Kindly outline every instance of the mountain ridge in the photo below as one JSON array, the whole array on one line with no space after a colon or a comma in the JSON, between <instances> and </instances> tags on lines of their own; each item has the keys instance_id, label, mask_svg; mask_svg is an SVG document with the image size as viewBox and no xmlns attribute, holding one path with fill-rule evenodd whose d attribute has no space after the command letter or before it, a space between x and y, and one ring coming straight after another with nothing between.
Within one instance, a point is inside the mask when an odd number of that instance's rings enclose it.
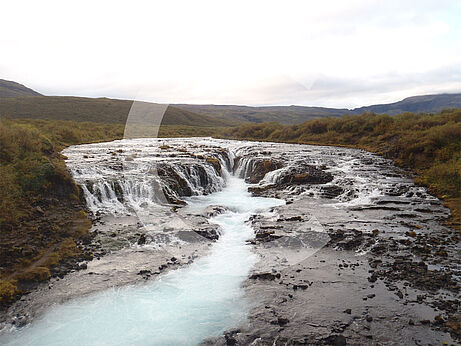
<instances>
[{"instance_id":1,"label":"mountain ridge","mask_svg":"<svg viewBox=\"0 0 461 346\"><path fill-rule=\"evenodd\" d=\"M394 115L405 112L415 112L436 113L448 108L461 108L461 93L445 93L439 94L412 96L396 102L359 107L351 109L293 105L287 106L260 106L204 105L176 104L173 106L200 114L242 121L248 121L258 123L275 121L285 124L298 124L310 120L327 116L334 117L340 117L346 115L357 115L367 112Z\"/></svg>"},{"instance_id":2,"label":"mountain ridge","mask_svg":"<svg viewBox=\"0 0 461 346\"><path fill-rule=\"evenodd\" d=\"M24 96L41 96L43 95L27 87L22 84L12 81L8 80L0 79L0 98L6 98Z\"/></svg>"},{"instance_id":3,"label":"mountain ridge","mask_svg":"<svg viewBox=\"0 0 461 346\"><path fill-rule=\"evenodd\" d=\"M173 104L169 105L162 122L163 125L211 126L231 126L245 122L257 123L276 122L283 124L298 124L314 119L326 117L341 117L345 115L357 115L366 112L394 115L405 112L424 113L436 113L448 108L461 108L461 93L445 93L439 94L412 96L396 102L359 107L354 109L296 105L282 106L259 106L231 105L197 104ZM16 118L37 118L57 120L66 120L114 123L125 123L133 101L107 98L94 98L70 96L45 96L16 82L0 79L0 116L6 116Z\"/></svg>"}]
</instances>

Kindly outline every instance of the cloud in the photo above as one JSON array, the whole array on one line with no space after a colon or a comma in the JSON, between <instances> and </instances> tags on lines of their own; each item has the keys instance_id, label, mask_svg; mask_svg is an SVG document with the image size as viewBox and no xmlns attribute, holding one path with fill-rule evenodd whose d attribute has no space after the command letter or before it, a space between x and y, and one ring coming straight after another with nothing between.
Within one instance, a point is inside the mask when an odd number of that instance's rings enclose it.
<instances>
[{"instance_id":1,"label":"cloud","mask_svg":"<svg viewBox=\"0 0 461 346\"><path fill-rule=\"evenodd\" d=\"M461 26L458 22L461 11L461 3L454 1L344 1L317 2L297 1L239 1L227 2L205 1L172 1L164 2L140 1L129 5L125 2L113 1L63 3L58 1L18 1L5 3L2 10L4 15L0 25L2 56L0 62L0 78L16 80L47 94L132 98L169 103L299 104L309 105L352 106L392 100L396 97L410 96L409 92L459 91L459 74L456 70L461 64Z\"/></svg>"}]
</instances>

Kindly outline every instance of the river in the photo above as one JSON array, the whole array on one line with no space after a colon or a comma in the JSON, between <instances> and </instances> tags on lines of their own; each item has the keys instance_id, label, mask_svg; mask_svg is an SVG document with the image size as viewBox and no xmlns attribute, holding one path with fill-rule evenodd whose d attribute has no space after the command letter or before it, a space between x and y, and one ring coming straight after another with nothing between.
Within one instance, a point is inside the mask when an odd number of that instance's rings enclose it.
<instances>
[{"instance_id":1,"label":"river","mask_svg":"<svg viewBox=\"0 0 461 346\"><path fill-rule=\"evenodd\" d=\"M82 250L93 252L95 260L61 278L57 276L19 301L7 312L0 336L1 345L195 345L204 342L224 344L343 344L346 339L353 344L394 344L455 343L446 330L433 328L435 316L448 320L459 303L459 242L456 234L442 225L450 211L423 187L415 185L408 175L389 160L365 151L347 148L222 140L207 138L183 139L137 139L74 146L64 150L68 167L84 194L93 223L91 244L82 244Z\"/></svg>"}]
</instances>

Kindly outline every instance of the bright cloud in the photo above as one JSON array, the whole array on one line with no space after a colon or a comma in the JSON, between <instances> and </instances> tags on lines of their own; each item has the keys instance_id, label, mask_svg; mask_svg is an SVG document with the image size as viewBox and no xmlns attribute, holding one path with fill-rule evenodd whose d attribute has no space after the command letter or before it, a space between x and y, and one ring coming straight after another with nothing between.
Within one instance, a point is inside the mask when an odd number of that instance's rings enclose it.
<instances>
[{"instance_id":1,"label":"bright cloud","mask_svg":"<svg viewBox=\"0 0 461 346\"><path fill-rule=\"evenodd\" d=\"M461 26L458 22L461 15L460 1L315 1L174 1L80 1L71 3L60 1L11 1L2 5L2 20L0 24L0 78L15 80L50 95L102 96L140 99L166 103L265 104L294 104L345 107L392 101L415 94L461 91Z\"/></svg>"}]
</instances>

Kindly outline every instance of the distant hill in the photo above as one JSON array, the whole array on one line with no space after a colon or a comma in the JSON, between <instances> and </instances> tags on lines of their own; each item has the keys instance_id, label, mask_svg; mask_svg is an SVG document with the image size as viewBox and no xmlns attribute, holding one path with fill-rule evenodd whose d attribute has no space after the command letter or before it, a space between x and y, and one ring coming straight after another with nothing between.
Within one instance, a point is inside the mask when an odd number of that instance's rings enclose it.
<instances>
[{"instance_id":1,"label":"distant hill","mask_svg":"<svg viewBox=\"0 0 461 346\"><path fill-rule=\"evenodd\" d=\"M453 108L461 108L461 93L455 94L442 94L418 96L409 97L395 103L375 105L353 109L354 114L360 114L364 112L372 112L380 114L384 114L395 115L404 112L412 112L416 113L420 112L435 113L439 112L444 109Z\"/></svg>"},{"instance_id":2,"label":"distant hill","mask_svg":"<svg viewBox=\"0 0 461 346\"><path fill-rule=\"evenodd\" d=\"M242 122L251 122L255 123L274 122L285 124L299 124L316 118L331 117L340 117L347 114L353 115L368 112L393 115L405 112L415 112L436 113L448 108L461 108L461 93L455 94L441 94L409 97L394 103L374 105L352 109L303 106L274 106L260 107L229 105L202 105L178 104L169 106L162 121L163 125L182 125L211 127L216 126L232 126ZM125 123L133 101L104 98L95 98L52 96L43 96L33 90L15 82L0 79L0 116L6 116L18 118L39 118L59 120L90 121L108 123Z\"/></svg>"},{"instance_id":3,"label":"distant hill","mask_svg":"<svg viewBox=\"0 0 461 346\"><path fill-rule=\"evenodd\" d=\"M0 98L16 97L23 96L41 96L41 94L21 84L11 81L0 79Z\"/></svg>"},{"instance_id":4,"label":"distant hill","mask_svg":"<svg viewBox=\"0 0 461 346\"><path fill-rule=\"evenodd\" d=\"M296 106L280 106L258 107L242 106L220 105L193 105L177 104L175 107L201 114L222 119L260 123L265 122L278 122L284 124L298 124L310 120L327 116L334 117L339 117L348 114L354 115L366 112L373 112L379 114L388 114L393 115L405 112L417 112L436 113L448 108L461 108L461 93L456 94L443 94L419 96L410 97L398 102L388 104L376 105L351 109L343 109L320 107Z\"/></svg>"},{"instance_id":5,"label":"distant hill","mask_svg":"<svg viewBox=\"0 0 461 346\"><path fill-rule=\"evenodd\" d=\"M198 105L176 104L175 107L216 118L244 122L253 122L257 123L268 122L277 122L285 124L294 124L325 116L338 117L351 112L346 109L341 109L318 107L296 106L277 106L257 107L245 106L223 105Z\"/></svg>"},{"instance_id":6,"label":"distant hill","mask_svg":"<svg viewBox=\"0 0 461 346\"><path fill-rule=\"evenodd\" d=\"M4 116L14 118L33 118L57 120L90 121L95 122L121 124L125 123L133 102L134 101L103 98L91 98L59 96L42 96L38 97L30 97L0 98L0 116ZM162 125L178 125L201 126L207 127L230 126L235 125L235 122L196 114L192 112L174 107L169 106L162 121Z\"/></svg>"}]
</instances>

